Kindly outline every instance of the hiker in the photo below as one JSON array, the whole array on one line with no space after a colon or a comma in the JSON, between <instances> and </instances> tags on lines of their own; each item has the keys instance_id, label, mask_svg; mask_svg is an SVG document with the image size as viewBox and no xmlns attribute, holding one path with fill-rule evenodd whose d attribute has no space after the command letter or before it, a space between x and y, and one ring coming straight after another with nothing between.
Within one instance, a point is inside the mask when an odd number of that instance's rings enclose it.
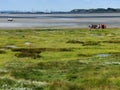
<instances>
[{"instance_id":1,"label":"hiker","mask_svg":"<svg viewBox=\"0 0 120 90\"><path fill-rule=\"evenodd\" d=\"M106 29L107 28L105 24L101 24L101 29Z\"/></svg>"}]
</instances>

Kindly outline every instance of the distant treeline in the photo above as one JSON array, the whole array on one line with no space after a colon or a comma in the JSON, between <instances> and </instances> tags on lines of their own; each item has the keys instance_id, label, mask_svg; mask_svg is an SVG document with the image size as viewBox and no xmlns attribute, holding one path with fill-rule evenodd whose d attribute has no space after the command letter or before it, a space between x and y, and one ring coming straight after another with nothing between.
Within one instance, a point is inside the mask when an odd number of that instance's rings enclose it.
<instances>
[{"instance_id":1,"label":"distant treeline","mask_svg":"<svg viewBox=\"0 0 120 90\"><path fill-rule=\"evenodd\" d=\"M99 8L95 9L74 9L71 11L69 12L74 13L120 13L120 9L110 8L105 9L103 8Z\"/></svg>"},{"instance_id":2,"label":"distant treeline","mask_svg":"<svg viewBox=\"0 0 120 90\"><path fill-rule=\"evenodd\" d=\"M22 11L0 11L0 13L4 13L17 14L72 14L85 13L120 13L120 9L118 8L119 9L113 8L106 8L108 9L102 8L99 8L95 9L74 9L70 11L55 11L47 12L35 11L37 12L29 11L30 12Z\"/></svg>"}]
</instances>

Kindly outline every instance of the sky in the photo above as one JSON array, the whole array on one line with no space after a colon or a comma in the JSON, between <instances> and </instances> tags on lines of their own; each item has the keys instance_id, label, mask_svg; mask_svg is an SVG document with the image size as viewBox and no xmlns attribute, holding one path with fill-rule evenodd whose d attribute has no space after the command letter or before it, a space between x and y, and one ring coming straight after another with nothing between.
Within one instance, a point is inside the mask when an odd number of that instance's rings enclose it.
<instances>
[{"instance_id":1,"label":"sky","mask_svg":"<svg viewBox=\"0 0 120 90\"><path fill-rule=\"evenodd\" d=\"M120 8L120 0L0 0L0 11L7 10L12 10L17 11L15 10L24 11L69 11L73 9L84 9L99 8Z\"/></svg>"}]
</instances>

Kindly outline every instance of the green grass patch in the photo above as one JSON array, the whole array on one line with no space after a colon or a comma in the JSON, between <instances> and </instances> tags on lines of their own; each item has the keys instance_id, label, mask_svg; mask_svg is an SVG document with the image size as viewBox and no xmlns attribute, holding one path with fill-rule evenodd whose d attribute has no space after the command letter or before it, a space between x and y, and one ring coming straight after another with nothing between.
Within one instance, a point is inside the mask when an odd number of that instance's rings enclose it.
<instances>
[{"instance_id":1,"label":"green grass patch","mask_svg":"<svg viewBox=\"0 0 120 90\"><path fill-rule=\"evenodd\" d=\"M17 90L21 89L26 90L78 90L120 90L120 29L118 28L112 28L110 29L89 31L88 29L32 29L10 30L0 30L0 85L0 89L5 90L11 89L13 90Z\"/></svg>"}]
</instances>

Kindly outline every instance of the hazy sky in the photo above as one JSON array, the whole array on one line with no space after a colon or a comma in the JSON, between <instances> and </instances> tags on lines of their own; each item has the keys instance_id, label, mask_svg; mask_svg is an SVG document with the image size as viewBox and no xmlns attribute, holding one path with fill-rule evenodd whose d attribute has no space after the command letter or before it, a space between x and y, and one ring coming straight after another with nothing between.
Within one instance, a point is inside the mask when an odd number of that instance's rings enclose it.
<instances>
[{"instance_id":1,"label":"hazy sky","mask_svg":"<svg viewBox=\"0 0 120 90\"><path fill-rule=\"evenodd\" d=\"M109 8L107 7L116 8L120 8L120 0L0 0L0 10L12 10L29 11L33 10L34 11L68 11L74 9L81 9L86 8L84 9L88 8L86 9L91 8Z\"/></svg>"}]
</instances>

